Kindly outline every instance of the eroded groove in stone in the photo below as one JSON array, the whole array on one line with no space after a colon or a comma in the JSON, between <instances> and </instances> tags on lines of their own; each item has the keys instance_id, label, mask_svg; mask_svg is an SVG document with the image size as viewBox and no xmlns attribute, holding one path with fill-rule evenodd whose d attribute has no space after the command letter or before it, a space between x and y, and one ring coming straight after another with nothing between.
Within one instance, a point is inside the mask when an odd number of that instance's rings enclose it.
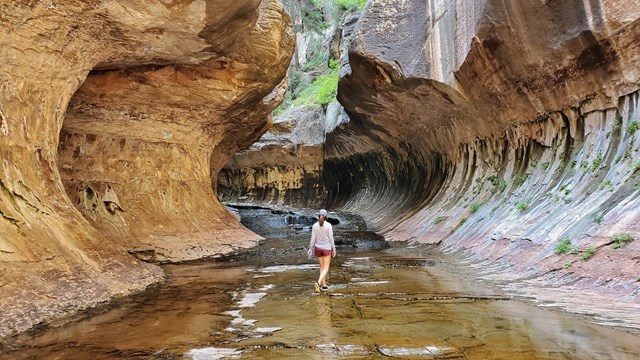
<instances>
[{"instance_id":1,"label":"eroded groove in stone","mask_svg":"<svg viewBox=\"0 0 640 360\"><path fill-rule=\"evenodd\" d=\"M0 44L3 69L0 76L0 246L0 337L139 290L163 278L160 268L140 262L126 252L146 254L145 260L172 261L215 255L251 244L260 237L243 228L217 201L210 182L234 151L255 141L270 125L269 114L278 103L284 90L281 81L294 48L289 19L277 0L158 2L134 1L3 2L0 6Z\"/></svg>"},{"instance_id":2,"label":"eroded groove in stone","mask_svg":"<svg viewBox=\"0 0 640 360\"><path fill-rule=\"evenodd\" d=\"M480 266L494 280L526 279L528 285L519 290L549 301L550 292L536 290L546 286L561 287L595 298L607 298L627 308L637 302L639 265L633 257L640 243L634 240L618 251L608 244L612 235L627 232L640 239L640 224L636 218L640 209L638 147L640 64L640 8L621 1L604 1L587 8L583 2L556 3L550 2L454 1L446 8L436 3L378 1L367 6L350 53L350 63L339 85L339 98L353 121L328 136L325 163L330 204L362 214L390 239L441 243L445 249L466 251L470 266ZM569 238L576 254L554 254L559 240ZM591 259L581 259L590 247L597 249ZM589 304L573 302L585 310Z\"/></svg>"}]
</instances>

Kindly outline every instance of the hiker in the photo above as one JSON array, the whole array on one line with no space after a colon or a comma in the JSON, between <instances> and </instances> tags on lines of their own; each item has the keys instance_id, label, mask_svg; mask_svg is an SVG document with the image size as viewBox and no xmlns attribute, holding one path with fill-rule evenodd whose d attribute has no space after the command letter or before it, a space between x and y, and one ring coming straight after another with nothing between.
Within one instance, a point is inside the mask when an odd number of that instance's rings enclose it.
<instances>
[{"instance_id":1,"label":"hiker","mask_svg":"<svg viewBox=\"0 0 640 360\"><path fill-rule=\"evenodd\" d=\"M326 280L329 270L331 258L336 256L336 250L333 236L332 225L326 220L327 216L327 212L325 209L321 209L318 214L320 219L312 226L312 231L308 254L310 257L313 252L318 260L320 267L320 274L318 280L314 285L315 291L318 292L321 290L325 291L329 289Z\"/></svg>"}]
</instances>

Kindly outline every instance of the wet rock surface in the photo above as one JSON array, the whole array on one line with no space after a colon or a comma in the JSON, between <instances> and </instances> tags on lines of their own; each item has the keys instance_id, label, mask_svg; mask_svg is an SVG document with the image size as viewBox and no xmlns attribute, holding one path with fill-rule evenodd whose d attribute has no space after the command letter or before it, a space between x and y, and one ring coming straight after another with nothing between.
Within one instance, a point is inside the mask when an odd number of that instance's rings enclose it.
<instances>
[{"instance_id":1,"label":"wet rock surface","mask_svg":"<svg viewBox=\"0 0 640 360\"><path fill-rule=\"evenodd\" d=\"M329 281L332 290L322 294L314 293L312 285L318 273L318 264L306 259L305 251L309 238L308 229L297 230L283 220L289 211L255 208L240 210L244 223L267 238L258 247L214 261L164 265L169 281L143 294L127 299L109 309L80 321L43 332L22 335L2 345L0 359L163 359L318 358L381 359L386 358L419 359L633 359L640 351L640 338L636 335L586 322L564 314L543 309L515 300L493 287L473 280L474 273L458 265L459 258L453 254L445 255L432 245L400 244L368 247L338 246L338 258L333 261ZM363 222L353 215L331 213L342 222L335 227L336 237L366 233ZM271 233L281 234L289 231L289 236L270 237ZM312 216L310 212L291 211L295 214ZM367 235L377 244L375 235Z\"/></svg>"}]
</instances>

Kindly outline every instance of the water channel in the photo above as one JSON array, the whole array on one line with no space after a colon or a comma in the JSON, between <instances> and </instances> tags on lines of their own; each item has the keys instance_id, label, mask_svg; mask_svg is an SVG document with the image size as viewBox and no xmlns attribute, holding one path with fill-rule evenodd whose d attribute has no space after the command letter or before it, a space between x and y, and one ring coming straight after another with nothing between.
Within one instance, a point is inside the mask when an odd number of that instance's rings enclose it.
<instances>
[{"instance_id":1,"label":"water channel","mask_svg":"<svg viewBox=\"0 0 640 360\"><path fill-rule=\"evenodd\" d=\"M12 339L1 347L1 359L364 359L640 359L640 335L592 324L573 316L536 307L505 295L499 289L477 281L458 265L454 255L440 253L436 247L412 244L388 244L375 234L367 231L363 222L353 215L338 214L334 228L339 246L329 279L331 291L321 294L315 293L312 285L317 276L318 266L305 255L312 218L276 210L242 209L243 220L250 228L268 238L255 248L221 259L163 266L167 276L166 282L144 293L124 300L62 326L32 332Z\"/></svg>"}]
</instances>

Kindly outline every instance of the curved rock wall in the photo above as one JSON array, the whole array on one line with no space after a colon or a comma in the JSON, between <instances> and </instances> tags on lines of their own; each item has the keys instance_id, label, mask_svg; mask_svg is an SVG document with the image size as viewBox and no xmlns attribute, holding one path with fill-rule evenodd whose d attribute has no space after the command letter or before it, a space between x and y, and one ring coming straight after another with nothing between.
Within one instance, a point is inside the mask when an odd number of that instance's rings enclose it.
<instances>
[{"instance_id":1,"label":"curved rock wall","mask_svg":"<svg viewBox=\"0 0 640 360\"><path fill-rule=\"evenodd\" d=\"M346 8L334 1L285 0L284 5L292 16L296 40L296 50L289 67L287 81L289 85L284 101L274 113L274 123L270 130L257 142L237 153L220 171L217 186L218 197L224 202L265 203L311 207L320 207L325 200L325 189L323 185L323 145L326 133L332 130L339 123L349 121L344 111L336 99L325 104L320 102L318 94L337 91L337 65L329 65L340 62L341 57L346 58L347 50L360 10L357 6ZM328 82L329 74L336 80Z\"/></svg>"},{"instance_id":2,"label":"curved rock wall","mask_svg":"<svg viewBox=\"0 0 640 360\"><path fill-rule=\"evenodd\" d=\"M0 62L4 65L0 78L0 296L0 337L138 290L162 278L160 268L137 261L126 250L154 260L180 260L224 252L258 238L225 212L211 192L209 163L223 165L236 149L256 140L270 125L268 114L281 100L280 89L273 90L283 77L294 47L289 20L277 1L242 0L231 3L220 1L108 1L99 2L69 1L55 3L47 1L3 2L0 6Z\"/></svg>"},{"instance_id":3,"label":"curved rock wall","mask_svg":"<svg viewBox=\"0 0 640 360\"><path fill-rule=\"evenodd\" d=\"M368 3L339 88L339 98L353 121L328 136L325 168L330 169L327 186L331 203L362 214L390 239L440 243L446 248L467 250L471 262L499 280L521 279L511 289L561 304L576 312L602 313L640 329L633 313L638 310L640 265L636 257L640 241L633 241L616 250L610 236L626 233L640 239L640 164L638 157L640 66L640 7L621 1L581 2L457 1L453 2L379 1ZM557 255L554 251L561 241L571 241L569 252ZM608 310L596 305L604 298L617 304Z\"/></svg>"}]
</instances>

